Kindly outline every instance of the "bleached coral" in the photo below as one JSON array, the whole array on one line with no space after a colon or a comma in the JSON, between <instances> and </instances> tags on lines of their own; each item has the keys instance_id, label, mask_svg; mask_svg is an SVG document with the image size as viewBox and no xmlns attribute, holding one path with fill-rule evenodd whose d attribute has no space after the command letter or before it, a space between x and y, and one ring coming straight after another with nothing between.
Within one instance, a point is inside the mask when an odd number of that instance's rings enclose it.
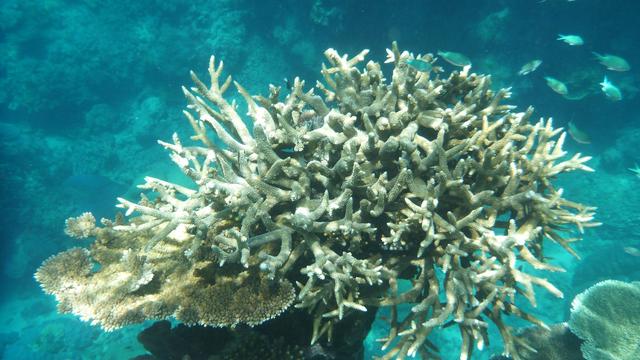
<instances>
[{"instance_id":1,"label":"bleached coral","mask_svg":"<svg viewBox=\"0 0 640 360\"><path fill-rule=\"evenodd\" d=\"M313 314L313 342L332 335L333 326L349 313L391 307L391 330L383 345L388 358L429 353L424 344L432 331L448 323L459 326L462 339L461 359L468 359L474 348L487 342L489 321L498 326L507 351L515 355L514 339L502 316L509 314L543 326L542 322L516 306L515 298L522 295L535 305L534 284L561 298L562 293L545 279L525 273L519 265L523 261L540 270L562 271L544 261L543 239L551 239L573 254L569 244L577 238L564 235L593 225L593 209L565 199L551 181L558 174L575 170L592 170L584 164L589 158L577 154L569 158L562 148L566 134L546 120L530 123L532 108L516 113L513 106L501 104L511 95L507 89L492 91L489 77L472 73L467 68L443 78L437 72L417 71L406 63L415 57L393 45L391 81L384 77L380 63L365 60L366 50L351 58L332 49L325 51L328 62L321 70L325 81L306 91L304 82L296 78L291 92L282 98L282 88L271 86L267 97L253 97L237 83L233 84L247 104L251 130L235 104L224 97L233 80L222 77L223 65L210 58L208 85L192 73L195 88L183 88L189 104L185 115L194 129L196 144L185 144L175 133L171 142L159 142L171 152L171 158L194 183L191 188L148 177L140 188L155 193L136 202L118 199L126 215L93 231L97 238L86 256L100 265L82 276L67 273L77 268L60 266L70 257L65 252L44 263L36 275L46 292L54 294L67 310L110 330L134 322L173 316L187 323L217 326L254 325L278 315L292 304ZM73 282L73 289L46 276L58 270ZM397 306L412 303L411 312L399 319ZM400 292L398 280L410 280L411 289ZM251 299L253 310L244 303Z\"/></svg>"}]
</instances>

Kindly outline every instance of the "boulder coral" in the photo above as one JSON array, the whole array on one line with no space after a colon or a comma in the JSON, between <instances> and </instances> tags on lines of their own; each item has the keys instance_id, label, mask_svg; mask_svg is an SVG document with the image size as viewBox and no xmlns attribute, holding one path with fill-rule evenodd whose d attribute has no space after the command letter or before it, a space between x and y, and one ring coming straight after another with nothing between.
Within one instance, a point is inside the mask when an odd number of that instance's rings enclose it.
<instances>
[{"instance_id":1,"label":"boulder coral","mask_svg":"<svg viewBox=\"0 0 640 360\"><path fill-rule=\"evenodd\" d=\"M469 359L474 348L487 344L489 323L497 325L508 353L515 354L515 340L504 316L514 316L544 327L542 322L516 305L516 298L522 296L535 305L534 285L562 298L562 293L544 278L528 274L520 264L551 272L563 269L545 262L542 241L553 241L575 255L570 246L593 221L594 209L566 199L551 181L559 174L576 170L592 171L581 154L570 156L562 149L566 134L552 125L551 119L531 122L533 108L519 112L502 102L510 97L509 89L492 90L489 76L471 73L469 66L445 76L439 66L421 72L406 64L413 58L434 64L437 59L431 54L415 56L394 44L387 52L391 78L384 77L382 63L364 60L368 50L351 57L329 48L321 73L325 81L310 89L297 77L290 91L271 85L267 96L251 96L241 85L222 75L223 63L210 58L208 83L192 73L194 88L182 88L189 103L184 113L195 133L188 144L175 133L171 142L159 141L182 172L194 183L189 187L150 177L139 187L145 191L137 202L117 199L126 213L92 226L89 214L68 221L67 232L77 237L96 237L89 249L74 248L47 259L34 275L46 292L55 296L62 310L110 330L146 320L173 317L185 323L221 327L259 324L295 307L312 314L312 342L331 340L334 325L350 314L391 307L390 334L381 342L387 358L428 354L428 334L442 326L457 325L462 340L460 359ZM248 119L226 93L233 84L246 103ZM401 317L397 307L409 303L412 311ZM410 290L399 291L398 281L409 280Z\"/></svg>"}]
</instances>

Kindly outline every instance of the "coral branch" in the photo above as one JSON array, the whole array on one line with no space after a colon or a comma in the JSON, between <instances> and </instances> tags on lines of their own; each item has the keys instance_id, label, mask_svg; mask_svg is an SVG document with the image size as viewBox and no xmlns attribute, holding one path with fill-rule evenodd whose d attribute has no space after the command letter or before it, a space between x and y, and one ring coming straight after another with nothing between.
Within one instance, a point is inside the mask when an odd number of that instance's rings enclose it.
<instances>
[{"instance_id":1,"label":"coral branch","mask_svg":"<svg viewBox=\"0 0 640 360\"><path fill-rule=\"evenodd\" d=\"M539 270L563 271L545 261L543 241L554 241L576 256L570 245L588 227L595 226L594 209L565 199L551 181L559 174L576 170L591 171L581 153L571 156L562 148L566 134L553 127L551 119L530 123L533 108L519 113L503 102L511 96L508 89L492 91L489 76L471 73L469 67L438 78L407 65L413 60L436 62L432 54L417 57L393 44L387 55L393 71L388 82L377 62L364 63L367 49L350 58L330 48L324 53L329 63L321 69L326 83L305 91L305 83L296 77L292 91L281 102L279 88L272 86L267 97L252 97L239 83L233 83L249 109L245 120L225 94L231 88L231 76L221 82L223 65L210 58L208 86L193 73L194 89L182 88L189 104L185 113L199 146L184 146L176 133L171 142L159 142L170 152L171 159L193 183L190 187L146 176L139 202L117 198L126 215L99 227L90 213L68 220L66 233L77 238L97 237L90 249L74 248L46 260L35 275L45 291L56 296L62 311L71 312L106 329L172 316L185 323L217 326L256 325L275 317L293 305L312 314L312 343L332 338L334 326L346 318L387 306L391 308L390 332L382 341L386 359L431 354L429 335L441 326L457 325L462 341L460 359L467 359L488 341L488 323L497 325L508 352L517 357L514 336L502 317L511 315L544 327L542 322L518 307L515 299L522 296L535 306L535 289L540 287L560 298L563 294L544 278L526 273L521 266L524 262ZM412 311L401 317L397 306L409 304ZM400 292L398 282L407 280L410 289Z\"/></svg>"}]
</instances>

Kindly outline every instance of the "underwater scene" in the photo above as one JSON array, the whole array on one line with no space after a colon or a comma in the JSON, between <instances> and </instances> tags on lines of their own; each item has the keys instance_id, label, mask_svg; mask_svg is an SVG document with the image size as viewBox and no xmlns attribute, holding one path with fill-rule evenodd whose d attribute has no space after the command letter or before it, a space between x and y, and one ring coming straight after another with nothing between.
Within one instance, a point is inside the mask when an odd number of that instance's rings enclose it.
<instances>
[{"instance_id":1,"label":"underwater scene","mask_svg":"<svg viewBox=\"0 0 640 360\"><path fill-rule=\"evenodd\" d=\"M640 360L640 25L640 2L601 0L372 0L216 0L195 2L182 0L4 0L0 2L0 208L0 359L325 360L397 359L564 360Z\"/></svg>"}]
</instances>

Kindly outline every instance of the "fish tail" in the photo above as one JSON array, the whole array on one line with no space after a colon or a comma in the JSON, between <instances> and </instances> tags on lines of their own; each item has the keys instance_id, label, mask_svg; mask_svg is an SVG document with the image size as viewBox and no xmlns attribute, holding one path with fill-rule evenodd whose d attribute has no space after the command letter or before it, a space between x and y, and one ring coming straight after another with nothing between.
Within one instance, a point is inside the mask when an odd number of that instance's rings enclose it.
<instances>
[{"instance_id":1,"label":"fish tail","mask_svg":"<svg viewBox=\"0 0 640 360\"><path fill-rule=\"evenodd\" d=\"M592 51L592 53L597 59L601 59L603 56L600 54L594 51Z\"/></svg>"}]
</instances>

